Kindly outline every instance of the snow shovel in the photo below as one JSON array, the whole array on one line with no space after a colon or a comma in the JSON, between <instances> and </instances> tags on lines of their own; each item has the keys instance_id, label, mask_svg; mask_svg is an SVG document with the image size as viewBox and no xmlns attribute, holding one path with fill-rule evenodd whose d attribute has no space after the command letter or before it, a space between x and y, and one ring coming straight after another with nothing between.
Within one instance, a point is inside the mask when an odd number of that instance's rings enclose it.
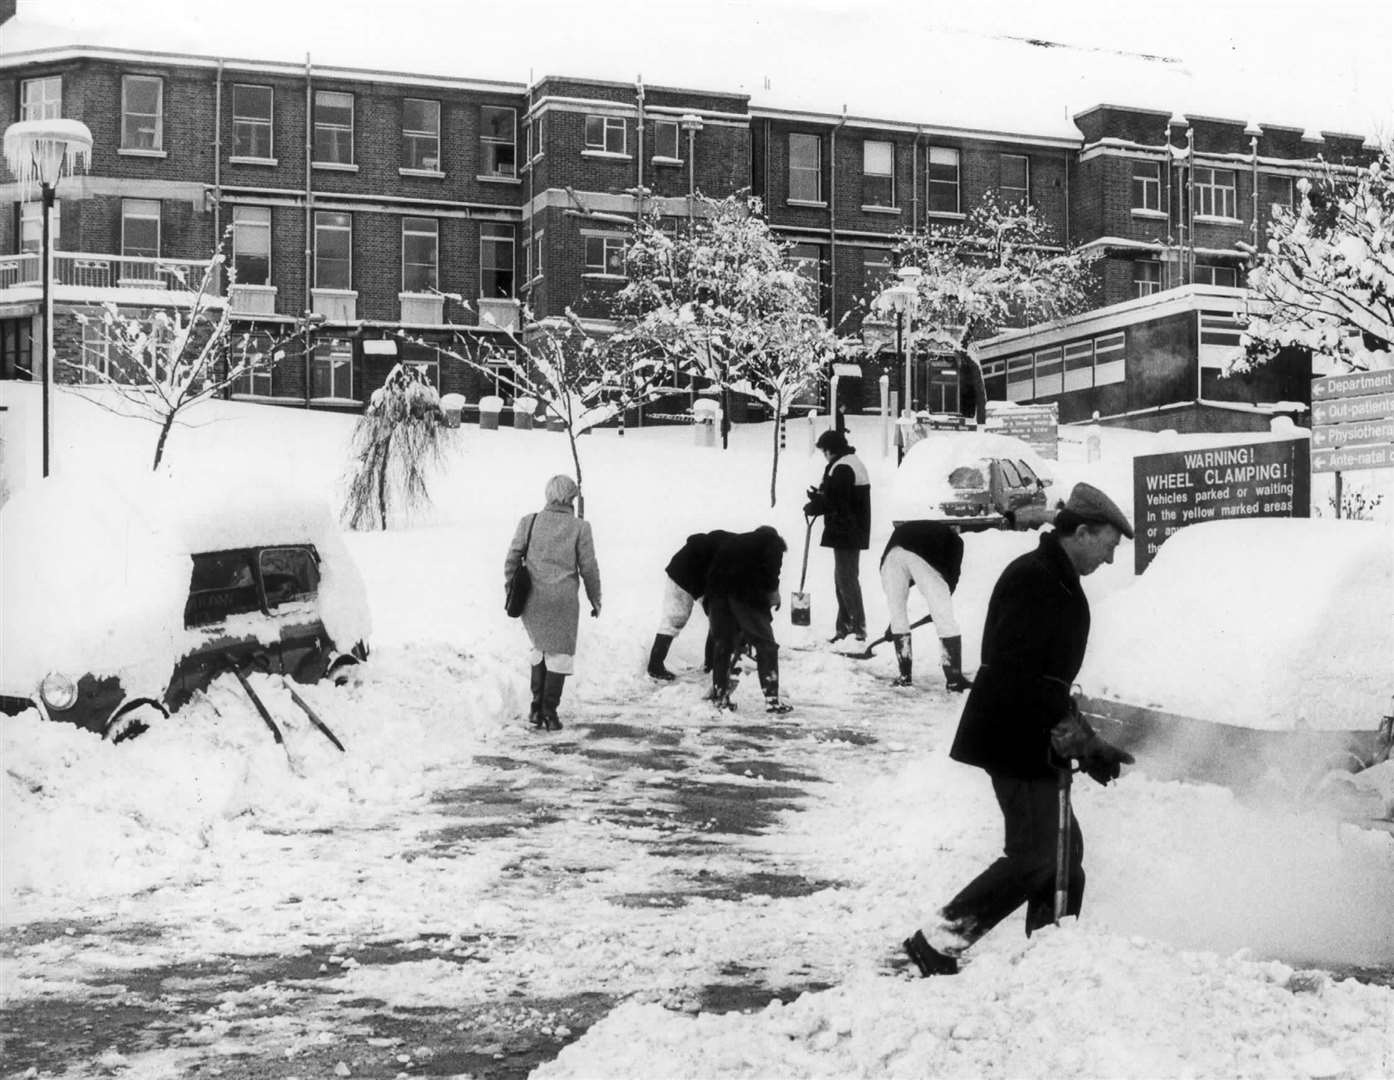
<instances>
[{"instance_id":1,"label":"snow shovel","mask_svg":"<svg viewBox=\"0 0 1394 1080\"><path fill-rule=\"evenodd\" d=\"M246 695L265 724L271 731L276 742L282 749L285 754L291 771L298 776L304 777L305 773L302 765L286 742L280 728L276 723L262 699L257 694L240 668L233 667L232 671Z\"/></svg>"},{"instance_id":2,"label":"snow shovel","mask_svg":"<svg viewBox=\"0 0 1394 1080\"><path fill-rule=\"evenodd\" d=\"M316 712L291 684L282 679L283 685L294 703L303 711L317 729L341 752L346 752L345 747Z\"/></svg>"},{"instance_id":3,"label":"snow shovel","mask_svg":"<svg viewBox=\"0 0 1394 1080\"><path fill-rule=\"evenodd\" d=\"M811 625L811 597L805 590L811 535L814 522L814 517L806 517L806 530L799 589L791 594L790 609L790 625L807 627Z\"/></svg>"},{"instance_id":4,"label":"snow shovel","mask_svg":"<svg viewBox=\"0 0 1394 1080\"><path fill-rule=\"evenodd\" d=\"M1054 925L1058 926L1066 911L1068 903L1069 870L1071 839L1071 794L1072 774L1070 762L1066 760L1063 768L1057 768L1058 817L1057 828L1056 862L1053 916Z\"/></svg>"},{"instance_id":5,"label":"snow shovel","mask_svg":"<svg viewBox=\"0 0 1394 1080\"><path fill-rule=\"evenodd\" d=\"M860 652L841 654L854 659L871 659L874 650L878 645L892 640L895 636L889 630L880 637L871 642L866 649ZM926 615L909 625L911 631L932 621L932 615Z\"/></svg>"}]
</instances>

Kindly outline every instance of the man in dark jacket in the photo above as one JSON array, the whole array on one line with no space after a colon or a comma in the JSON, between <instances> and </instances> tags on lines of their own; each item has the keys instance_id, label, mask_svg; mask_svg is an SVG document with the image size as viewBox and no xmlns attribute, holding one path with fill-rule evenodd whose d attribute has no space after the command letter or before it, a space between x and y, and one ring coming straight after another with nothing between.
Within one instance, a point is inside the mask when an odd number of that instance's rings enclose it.
<instances>
[{"instance_id":1,"label":"man in dark jacket","mask_svg":"<svg viewBox=\"0 0 1394 1080\"><path fill-rule=\"evenodd\" d=\"M949 692L960 692L972 686L962 672L962 641L952 599L961 573L964 544L956 526L933 520L912 520L896 525L881 558L880 572L890 618L889 634L894 642L899 670L894 686L912 686L913 657L907 603L911 587L917 588L925 600L941 644L941 664Z\"/></svg>"},{"instance_id":2,"label":"man in dark jacket","mask_svg":"<svg viewBox=\"0 0 1394 1080\"><path fill-rule=\"evenodd\" d=\"M871 524L871 490L868 472L842 433L832 430L821 433L815 444L823 453L827 462L821 484L807 490L808 502L804 509L805 515L825 517L821 546L833 549L835 594L839 605L832 643L852 635L858 641L866 641L866 622L859 577L859 553L869 547Z\"/></svg>"},{"instance_id":3,"label":"man in dark jacket","mask_svg":"<svg viewBox=\"0 0 1394 1080\"><path fill-rule=\"evenodd\" d=\"M689 621L694 604L704 593L707 574L715 549L735 534L722 530L714 530L706 533L692 534L670 560L666 568L665 591L660 625L652 646L647 669L648 674L655 679L670 681L676 677L664 665L671 643ZM711 637L709 633L704 654L706 669L711 667Z\"/></svg>"},{"instance_id":4,"label":"man in dark jacket","mask_svg":"<svg viewBox=\"0 0 1394 1080\"><path fill-rule=\"evenodd\" d=\"M1087 484L1078 484L1037 549L1010 562L993 589L986 616L981 662L949 755L988 772L1004 821L1004 854L946 904L928 931L918 930L902 946L923 975L955 973L959 954L1023 904L1027 904L1026 933L1052 922L1060 771L1070 764L1052 755L1052 728L1072 715L1071 689L1085 654L1090 622L1089 606L1080 579L1111 560L1121 537L1133 538L1132 525L1107 495ZM1089 732L1089 744L1075 754L1093 778L1106 785L1131 758ZM1082 836L1071 813L1066 914L1078 915L1083 896Z\"/></svg>"},{"instance_id":5,"label":"man in dark jacket","mask_svg":"<svg viewBox=\"0 0 1394 1080\"><path fill-rule=\"evenodd\" d=\"M718 708L731 709L732 670L739 652L748 646L753 649L768 713L787 713L792 707L779 699L778 645L773 635L772 611L780 606L779 581L786 544L773 527L762 526L753 531L732 536L714 551L705 585L704 603L710 620L712 644L712 694Z\"/></svg>"}]
</instances>

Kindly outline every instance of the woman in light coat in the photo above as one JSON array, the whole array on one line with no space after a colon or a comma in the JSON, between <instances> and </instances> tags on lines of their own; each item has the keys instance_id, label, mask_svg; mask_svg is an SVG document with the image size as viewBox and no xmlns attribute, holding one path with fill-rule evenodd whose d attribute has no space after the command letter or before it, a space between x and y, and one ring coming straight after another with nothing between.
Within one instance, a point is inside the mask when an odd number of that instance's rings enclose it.
<instances>
[{"instance_id":1,"label":"woman in light coat","mask_svg":"<svg viewBox=\"0 0 1394 1080\"><path fill-rule=\"evenodd\" d=\"M601 587L590 523L576 517L573 504L579 489L569 476L559 475L550 478L545 489L546 504L539 513L525 515L519 522L507 554L504 568L506 584L510 583L525 558L533 583L521 618L531 644L531 684L532 700L529 718L532 725L552 732L561 728L557 712L566 676L573 673L579 616L578 589L583 581L593 617L600 615Z\"/></svg>"}]
</instances>

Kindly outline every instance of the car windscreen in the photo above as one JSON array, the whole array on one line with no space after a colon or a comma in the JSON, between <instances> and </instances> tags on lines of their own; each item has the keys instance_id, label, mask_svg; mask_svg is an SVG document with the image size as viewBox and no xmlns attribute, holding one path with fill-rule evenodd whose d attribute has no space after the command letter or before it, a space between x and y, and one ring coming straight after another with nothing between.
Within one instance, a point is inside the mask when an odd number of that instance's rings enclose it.
<instances>
[{"instance_id":1,"label":"car windscreen","mask_svg":"<svg viewBox=\"0 0 1394 1080\"><path fill-rule=\"evenodd\" d=\"M187 628L217 623L229 615L261 611L261 603L254 570L253 553L244 549L193 555L190 588L183 621Z\"/></svg>"},{"instance_id":2,"label":"car windscreen","mask_svg":"<svg viewBox=\"0 0 1394 1080\"><path fill-rule=\"evenodd\" d=\"M1008 459L1000 459L999 463L1001 467L1006 481L1009 487L1016 488L1024 486L1024 481L1015 463Z\"/></svg>"},{"instance_id":3,"label":"car windscreen","mask_svg":"<svg viewBox=\"0 0 1394 1080\"><path fill-rule=\"evenodd\" d=\"M268 607L272 608L295 601L313 598L317 593L320 577L317 554L312 548L304 546L265 548L260 553L260 567Z\"/></svg>"}]
</instances>

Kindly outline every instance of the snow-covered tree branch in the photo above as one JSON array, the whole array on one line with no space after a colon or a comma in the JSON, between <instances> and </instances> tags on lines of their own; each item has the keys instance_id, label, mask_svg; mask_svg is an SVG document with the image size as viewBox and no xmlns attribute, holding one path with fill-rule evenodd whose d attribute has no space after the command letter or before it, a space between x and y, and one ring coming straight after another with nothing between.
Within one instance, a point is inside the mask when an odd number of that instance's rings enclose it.
<instances>
[{"instance_id":1,"label":"snow-covered tree branch","mask_svg":"<svg viewBox=\"0 0 1394 1080\"><path fill-rule=\"evenodd\" d=\"M133 406L135 415L159 426L152 468L159 468L171 430L190 406L219 394L254 373L278 362L303 333L303 323L274 331L234 331L230 306L217 293L225 258L220 247L204 267L189 310L161 310L135 315L125 313L110 300L94 311L75 316L84 329L84 343L79 357L60 357L57 364L76 374L82 382L106 386L119 398Z\"/></svg>"},{"instance_id":2,"label":"snow-covered tree branch","mask_svg":"<svg viewBox=\"0 0 1394 1080\"><path fill-rule=\"evenodd\" d=\"M1330 169L1315 181L1299 181L1302 197L1298 209L1276 208L1267 243L1249 277L1250 296L1244 354L1229 369L1242 372L1263 363L1284 347L1301 347L1329 356L1353 371L1394 365L1394 203L1394 143L1386 142L1374 161L1356 175Z\"/></svg>"}]
</instances>

